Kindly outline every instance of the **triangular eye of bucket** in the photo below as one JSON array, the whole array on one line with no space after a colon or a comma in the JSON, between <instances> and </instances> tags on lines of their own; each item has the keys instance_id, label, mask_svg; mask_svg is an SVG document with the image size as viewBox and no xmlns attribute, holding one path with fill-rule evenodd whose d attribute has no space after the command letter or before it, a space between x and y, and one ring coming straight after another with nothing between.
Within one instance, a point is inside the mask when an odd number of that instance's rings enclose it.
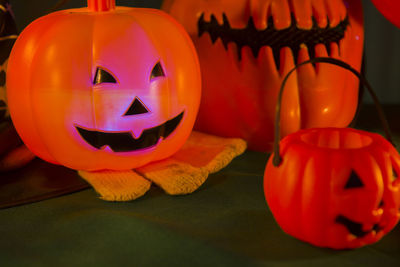
<instances>
[{"instance_id":1,"label":"triangular eye of bucket","mask_svg":"<svg viewBox=\"0 0 400 267\"><path fill-rule=\"evenodd\" d=\"M127 111L124 115L124 116L135 115L148 113L149 111L144 105L138 98L135 98L135 99L128 110Z\"/></svg>"},{"instance_id":2,"label":"triangular eye of bucket","mask_svg":"<svg viewBox=\"0 0 400 267\"><path fill-rule=\"evenodd\" d=\"M398 174L394 168L393 167L393 172L392 170L393 175L392 179L393 181L397 179L398 178Z\"/></svg>"},{"instance_id":3,"label":"triangular eye of bucket","mask_svg":"<svg viewBox=\"0 0 400 267\"><path fill-rule=\"evenodd\" d=\"M348 180L345 186L345 189L347 189L363 187L364 185L360 178L357 174L356 172L352 171Z\"/></svg>"}]
</instances>

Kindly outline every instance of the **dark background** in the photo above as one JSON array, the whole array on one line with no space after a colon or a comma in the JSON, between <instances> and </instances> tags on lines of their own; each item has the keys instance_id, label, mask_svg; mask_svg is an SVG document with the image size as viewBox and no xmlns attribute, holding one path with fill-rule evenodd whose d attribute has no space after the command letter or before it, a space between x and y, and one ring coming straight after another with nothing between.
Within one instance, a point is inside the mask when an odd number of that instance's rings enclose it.
<instances>
[{"instance_id":1,"label":"dark background","mask_svg":"<svg viewBox=\"0 0 400 267\"><path fill-rule=\"evenodd\" d=\"M365 24L365 36L366 74L367 78L375 89L381 102L385 104L400 104L400 30L388 22L376 9L372 4L370 0L362 0L363 4ZM30 22L36 18L45 14L62 1L54 0L37 0L33 1L23 0L10 0L16 19L18 28L20 31ZM117 4L123 6L128 6L160 8L162 0L116 0ZM61 7L62 9L76 7L81 7L86 5L86 0L65 0L66 3ZM367 95L364 101L370 103L371 101Z\"/></svg>"}]
</instances>

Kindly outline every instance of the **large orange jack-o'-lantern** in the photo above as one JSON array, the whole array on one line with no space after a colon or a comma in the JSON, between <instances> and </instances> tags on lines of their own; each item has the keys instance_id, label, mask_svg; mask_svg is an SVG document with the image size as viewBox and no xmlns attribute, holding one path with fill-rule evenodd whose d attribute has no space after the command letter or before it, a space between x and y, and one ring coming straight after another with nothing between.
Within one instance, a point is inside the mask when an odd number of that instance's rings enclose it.
<instances>
[{"instance_id":1,"label":"large orange jack-o'-lantern","mask_svg":"<svg viewBox=\"0 0 400 267\"><path fill-rule=\"evenodd\" d=\"M87 170L111 169L118 170L134 168L172 155L184 144L192 129L200 102L201 82L198 60L193 44L183 28L167 14L159 10L117 7L114 0L88 0L88 7L61 11L50 14L35 21L24 30L16 42L9 60L7 77L8 97L11 116L17 130L26 145L38 156L50 162L61 164L74 169Z\"/></svg>"},{"instance_id":2,"label":"large orange jack-o'-lantern","mask_svg":"<svg viewBox=\"0 0 400 267\"><path fill-rule=\"evenodd\" d=\"M163 8L185 26L192 38L198 51L202 73L203 83L202 100L195 128L221 136L240 137L247 140L250 149L261 150L270 150L273 138L273 118L278 88L284 76L296 63L315 57L331 57L340 59L359 69L361 64L363 45L362 8L359 0L232 0L207 1L165 0ZM282 132L286 135L301 128L334 126L343 128L350 123L355 113L358 100L358 80L338 67L315 64L316 66L303 66L290 80L283 99Z\"/></svg>"}]
</instances>

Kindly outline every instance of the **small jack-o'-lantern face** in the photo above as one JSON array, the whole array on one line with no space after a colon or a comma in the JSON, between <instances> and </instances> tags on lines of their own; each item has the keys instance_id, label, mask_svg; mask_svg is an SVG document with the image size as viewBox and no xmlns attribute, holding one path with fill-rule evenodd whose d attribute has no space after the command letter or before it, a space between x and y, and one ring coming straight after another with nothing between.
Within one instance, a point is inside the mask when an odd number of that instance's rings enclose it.
<instances>
[{"instance_id":1,"label":"small jack-o'-lantern face","mask_svg":"<svg viewBox=\"0 0 400 267\"><path fill-rule=\"evenodd\" d=\"M184 115L184 110L176 116L158 125L153 126L150 128L142 129L140 136L135 136L135 134L132 130L128 131L113 131L93 129L89 129L76 123L75 126L80 135L88 144L97 149L104 149L107 147L113 152L132 152L153 147L157 145L160 141L169 137L177 128L182 120ZM123 113L123 117L129 116L132 120L136 118L132 116L151 113L150 108L145 105L139 97L135 97L128 109ZM93 83L95 87L104 83L117 84L117 80L112 73L100 67L97 67ZM149 79L151 83L156 78L166 77L161 65L159 61L152 69Z\"/></svg>"},{"instance_id":2,"label":"small jack-o'-lantern face","mask_svg":"<svg viewBox=\"0 0 400 267\"><path fill-rule=\"evenodd\" d=\"M301 130L282 139L280 152L283 160L278 167L274 167L271 159L268 163L265 172L264 186L267 202L276 220L285 232L314 245L339 249L354 248L373 243L377 241L394 228L400 217L400 181L397 176L400 171L400 157L395 148L386 140L378 134L347 128L326 128Z\"/></svg>"},{"instance_id":3,"label":"small jack-o'-lantern face","mask_svg":"<svg viewBox=\"0 0 400 267\"><path fill-rule=\"evenodd\" d=\"M198 51L202 69L203 87L202 100L196 125L198 129L220 135L245 138L248 142L250 149L269 150L272 143L274 114L277 92L284 76L295 64L316 56L339 58L359 70L361 63L363 44L362 7L359 0L352 1L340 0L314 0L310 1L294 0L231 0L209 1L165 0L163 8L185 26L192 38ZM335 126L344 127L350 123L356 110L358 98L358 81L348 73L337 67L316 64L316 66L303 66L290 80L283 99L282 126L283 136L302 128Z\"/></svg>"},{"instance_id":4,"label":"small jack-o'-lantern face","mask_svg":"<svg viewBox=\"0 0 400 267\"><path fill-rule=\"evenodd\" d=\"M182 27L166 14L158 10L118 7L114 8L112 0L91 1L89 8L67 10L54 13L40 19L28 26L17 41L10 58L8 78L10 109L12 118L17 130L28 147L43 159L75 169L88 170L111 169L131 169L172 155L184 144L192 129L200 101L200 73L196 54L190 39Z\"/></svg>"},{"instance_id":5,"label":"small jack-o'-lantern face","mask_svg":"<svg viewBox=\"0 0 400 267\"><path fill-rule=\"evenodd\" d=\"M374 243L380 239L396 225L399 219L400 198L399 191L400 185L397 174L399 166L398 156L393 155L385 162L383 166L379 163L375 166L371 159L365 158L364 166L365 168L355 171L354 169L350 170L342 175L338 174L332 182L332 193L331 197L335 197L332 203L332 212L336 212L333 222L331 231L336 233L336 240L331 242L337 246L342 246L347 243L347 247L357 247L362 245ZM375 167L383 167L380 172L374 171ZM373 167L365 166L371 164Z\"/></svg>"}]
</instances>

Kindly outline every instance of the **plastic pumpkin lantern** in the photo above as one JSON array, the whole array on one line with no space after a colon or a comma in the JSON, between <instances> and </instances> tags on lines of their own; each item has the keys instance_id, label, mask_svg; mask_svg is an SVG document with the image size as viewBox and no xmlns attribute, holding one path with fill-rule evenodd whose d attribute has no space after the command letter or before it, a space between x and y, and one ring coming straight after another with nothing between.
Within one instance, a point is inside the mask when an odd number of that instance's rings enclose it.
<instances>
[{"instance_id":1,"label":"plastic pumpkin lantern","mask_svg":"<svg viewBox=\"0 0 400 267\"><path fill-rule=\"evenodd\" d=\"M11 116L17 130L26 145L38 156L50 162L81 170L97 170L106 169L121 170L135 168L150 162L169 157L181 147L191 132L199 106L201 87L201 79L198 61L194 46L183 28L169 15L159 10L122 7L115 7L115 0L88 0L88 7L61 11L52 13L33 22L20 35L12 51L9 62L7 77L8 97Z\"/></svg>"},{"instance_id":2,"label":"plastic pumpkin lantern","mask_svg":"<svg viewBox=\"0 0 400 267\"><path fill-rule=\"evenodd\" d=\"M348 63L356 69L360 69L363 47L363 30L361 1L357 0L348 1L344 0L224 0L217 1L197 0L165 0L162 8L170 13L186 28L193 40L198 52L202 71L203 86L202 97L199 113L195 126L199 130L222 136L239 137L247 140L250 150L271 150L273 139L274 110L279 87L285 74L298 63L317 56L338 58ZM310 65L300 69L290 79L284 95L281 128L284 136L301 128L334 126L345 127L350 123L356 111L358 99L358 80L346 72L334 66L323 66L316 68Z\"/></svg>"},{"instance_id":3,"label":"plastic pumpkin lantern","mask_svg":"<svg viewBox=\"0 0 400 267\"><path fill-rule=\"evenodd\" d=\"M400 173L400 156L391 143L378 134L347 128L318 128L301 130L287 136L278 145L279 131L277 127L274 153L269 160L265 169L264 182L264 190L267 202L277 222L286 233L317 246L328 247L337 249L354 248L373 243L379 240L395 226L399 220L400 196L400 181L397 177ZM347 68L351 66L329 58L314 62L324 62L334 64L340 64ZM381 110L378 110L385 127L387 135L390 136L386 121ZM277 113L277 119L280 111L278 106Z\"/></svg>"}]
</instances>

